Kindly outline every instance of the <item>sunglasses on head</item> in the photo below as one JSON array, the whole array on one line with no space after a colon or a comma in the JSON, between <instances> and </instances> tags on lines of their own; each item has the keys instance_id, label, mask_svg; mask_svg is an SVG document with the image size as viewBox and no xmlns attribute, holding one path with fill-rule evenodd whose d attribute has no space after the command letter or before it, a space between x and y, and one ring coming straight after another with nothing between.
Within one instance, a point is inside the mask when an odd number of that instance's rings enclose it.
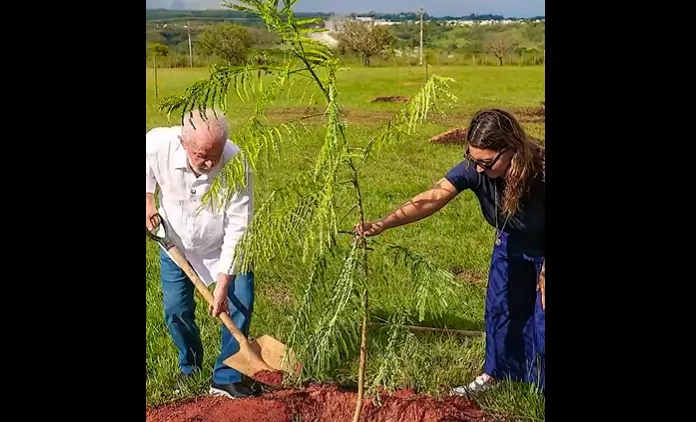
<instances>
[{"instance_id":1,"label":"sunglasses on head","mask_svg":"<svg viewBox=\"0 0 696 422\"><path fill-rule=\"evenodd\" d=\"M465 152L466 159L470 161L476 165L481 167L487 170L491 170L496 163L502 155L508 148L505 148L497 153L492 159L486 160L477 160L472 157L470 153L468 145Z\"/></svg>"}]
</instances>

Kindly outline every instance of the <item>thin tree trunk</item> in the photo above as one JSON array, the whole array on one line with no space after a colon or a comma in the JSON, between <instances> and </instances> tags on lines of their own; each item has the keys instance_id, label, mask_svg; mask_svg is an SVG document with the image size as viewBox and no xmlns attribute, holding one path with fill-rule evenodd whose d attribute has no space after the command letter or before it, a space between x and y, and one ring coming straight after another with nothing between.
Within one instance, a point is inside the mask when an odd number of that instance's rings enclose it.
<instances>
[{"instance_id":1,"label":"thin tree trunk","mask_svg":"<svg viewBox=\"0 0 696 422\"><path fill-rule=\"evenodd\" d=\"M362 293L363 309L363 316L361 332L361 337L358 374L358 393L355 411L354 413L353 422L359 422L363 406L365 377L367 354L367 333L369 309L368 296L368 292L365 286ZM358 179L357 169L351 159L349 164L353 171L353 182L355 189L360 220L360 224L364 226L365 220L365 215L361 191ZM362 250L363 256L363 271L365 280L363 280L364 286L367 285L368 272L367 251L366 239L362 238L359 245Z\"/></svg>"},{"instance_id":2,"label":"thin tree trunk","mask_svg":"<svg viewBox=\"0 0 696 422\"><path fill-rule=\"evenodd\" d=\"M364 314L362 323L360 352L359 363L358 386L358 394L355 412L353 418L353 422L359 422L363 405L364 395L364 386L365 382L364 378L365 374L367 353L367 341L368 311L368 293L366 288L363 292L363 310ZM364 253L366 257L366 252L364 252Z\"/></svg>"}]
</instances>

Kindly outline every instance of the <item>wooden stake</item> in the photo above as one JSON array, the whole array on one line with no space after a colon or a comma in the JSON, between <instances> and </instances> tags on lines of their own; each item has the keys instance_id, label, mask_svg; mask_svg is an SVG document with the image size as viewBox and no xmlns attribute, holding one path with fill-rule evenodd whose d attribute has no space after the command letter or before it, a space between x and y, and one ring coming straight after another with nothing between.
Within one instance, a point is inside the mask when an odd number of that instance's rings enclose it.
<instances>
[{"instance_id":1,"label":"wooden stake","mask_svg":"<svg viewBox=\"0 0 696 422\"><path fill-rule=\"evenodd\" d=\"M367 347L368 305L368 294L366 289L363 296L363 308L364 314L362 323L361 338L359 365L358 394L355 412L353 418L353 422L359 422L361 413L364 395L364 380L366 368Z\"/></svg>"},{"instance_id":2,"label":"wooden stake","mask_svg":"<svg viewBox=\"0 0 696 422\"><path fill-rule=\"evenodd\" d=\"M158 97L158 93L157 74L157 66L156 57L157 56L153 55L154 76L155 98L157 99Z\"/></svg>"}]
</instances>

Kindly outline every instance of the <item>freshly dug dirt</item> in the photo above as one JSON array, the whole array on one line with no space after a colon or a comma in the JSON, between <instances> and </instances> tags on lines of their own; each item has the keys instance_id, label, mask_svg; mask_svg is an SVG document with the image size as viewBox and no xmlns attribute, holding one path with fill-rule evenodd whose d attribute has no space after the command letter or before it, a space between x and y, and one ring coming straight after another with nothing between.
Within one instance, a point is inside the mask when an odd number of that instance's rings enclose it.
<instances>
[{"instance_id":1,"label":"freshly dug dirt","mask_svg":"<svg viewBox=\"0 0 696 422\"><path fill-rule=\"evenodd\" d=\"M441 133L430 138L429 142L436 144L450 144L461 145L465 144L467 128L454 128L447 131ZM534 141L543 145L545 141L530 135L527 135L530 140Z\"/></svg>"},{"instance_id":2,"label":"freshly dug dirt","mask_svg":"<svg viewBox=\"0 0 696 422\"><path fill-rule=\"evenodd\" d=\"M441 144L464 144L466 139L466 132L467 128L455 128L439 134L430 138L430 143Z\"/></svg>"},{"instance_id":3,"label":"freshly dug dirt","mask_svg":"<svg viewBox=\"0 0 696 422\"><path fill-rule=\"evenodd\" d=\"M380 96L382 97L377 97L370 102L389 102L402 103L407 102L410 100L408 98L400 96Z\"/></svg>"},{"instance_id":4,"label":"freshly dug dirt","mask_svg":"<svg viewBox=\"0 0 696 422\"><path fill-rule=\"evenodd\" d=\"M485 286L487 283L487 278L482 274L478 272L475 272L471 270L462 270L455 273L456 278L472 284Z\"/></svg>"},{"instance_id":5,"label":"freshly dug dirt","mask_svg":"<svg viewBox=\"0 0 696 422\"><path fill-rule=\"evenodd\" d=\"M281 386L283 381L284 373L281 371L272 371L264 370L266 371L261 371L254 374L253 378L257 381L270 386L277 387Z\"/></svg>"},{"instance_id":6,"label":"freshly dug dirt","mask_svg":"<svg viewBox=\"0 0 696 422\"><path fill-rule=\"evenodd\" d=\"M538 123L545 122L545 107L544 106L536 108L533 107L521 108L512 111L518 118L521 123Z\"/></svg>"},{"instance_id":7,"label":"freshly dug dirt","mask_svg":"<svg viewBox=\"0 0 696 422\"><path fill-rule=\"evenodd\" d=\"M238 400L208 397L183 401L154 408L146 408L146 422L343 422L352 420L357 395L353 392L342 391L337 386L313 385L306 389L300 390L283 390L257 397ZM381 397L382 404L378 405L367 399L364 403L363 411L360 420L364 422L429 422L482 421L489 420L475 403L461 397L448 397L439 401L432 397L417 395L409 390L402 390L390 395L383 393Z\"/></svg>"}]
</instances>

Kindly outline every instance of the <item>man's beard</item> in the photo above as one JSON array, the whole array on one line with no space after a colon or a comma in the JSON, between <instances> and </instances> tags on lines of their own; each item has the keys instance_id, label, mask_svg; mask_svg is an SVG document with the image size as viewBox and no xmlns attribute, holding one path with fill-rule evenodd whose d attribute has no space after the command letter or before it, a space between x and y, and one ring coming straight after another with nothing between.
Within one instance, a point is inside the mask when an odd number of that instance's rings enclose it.
<instances>
[{"instance_id":1,"label":"man's beard","mask_svg":"<svg viewBox=\"0 0 696 422\"><path fill-rule=\"evenodd\" d=\"M189 165L193 171L194 171L199 174L207 174L213 169L206 167L198 167L194 166L189 163Z\"/></svg>"}]
</instances>

